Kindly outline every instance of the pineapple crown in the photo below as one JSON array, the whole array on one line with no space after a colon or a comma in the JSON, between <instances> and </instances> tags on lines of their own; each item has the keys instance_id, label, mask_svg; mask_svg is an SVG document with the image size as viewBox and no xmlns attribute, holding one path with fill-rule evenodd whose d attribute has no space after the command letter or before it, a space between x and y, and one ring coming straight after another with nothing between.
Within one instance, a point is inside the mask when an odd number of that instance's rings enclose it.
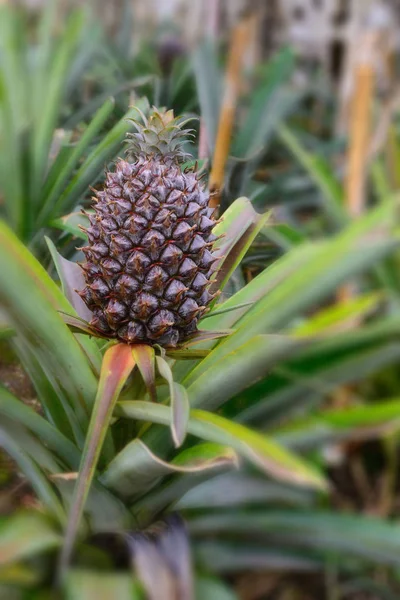
<instances>
[{"instance_id":1,"label":"pineapple crown","mask_svg":"<svg viewBox=\"0 0 400 600\"><path fill-rule=\"evenodd\" d=\"M128 145L126 152L128 158L135 159L138 155L153 156L160 156L164 159L172 160L178 163L192 157L182 149L183 145L189 138L193 136L193 130L184 128L185 125L195 117L182 120L182 117L174 117L173 110L157 109L153 107L148 119L139 108L135 108L141 117L142 122L135 119L126 119L133 124L137 131L133 133L128 133L126 141Z\"/></svg>"}]
</instances>

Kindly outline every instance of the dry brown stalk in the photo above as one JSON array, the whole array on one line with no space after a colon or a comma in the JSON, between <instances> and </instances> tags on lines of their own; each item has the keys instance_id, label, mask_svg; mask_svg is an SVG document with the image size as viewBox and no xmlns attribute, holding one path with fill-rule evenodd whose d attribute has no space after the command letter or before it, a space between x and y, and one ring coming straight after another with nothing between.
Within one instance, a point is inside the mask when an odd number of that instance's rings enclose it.
<instances>
[{"instance_id":1,"label":"dry brown stalk","mask_svg":"<svg viewBox=\"0 0 400 600\"><path fill-rule=\"evenodd\" d=\"M354 86L350 109L349 134L349 142L347 158L347 176L345 184L346 204L349 215L353 218L361 217L365 204L365 193L370 143L371 121L375 76L375 71L373 59L379 36L374 32L367 32L360 41L360 49L357 62L354 69ZM339 289L337 297L338 302L346 302L357 294L357 287L355 283L351 282ZM342 407L349 404L351 400L351 394L349 388L344 387L336 391L333 400L333 405ZM359 320L353 319L351 323L346 323L346 329L356 328Z\"/></svg>"},{"instance_id":2,"label":"dry brown stalk","mask_svg":"<svg viewBox=\"0 0 400 600\"><path fill-rule=\"evenodd\" d=\"M241 86L241 78L244 55L250 38L252 27L251 17L246 17L237 24L233 31L229 54L227 69L225 79L225 88L222 103L212 167L210 178L210 189L212 196L209 206L219 207L221 192L223 185L225 168L229 152L231 138L237 101Z\"/></svg>"},{"instance_id":3,"label":"dry brown stalk","mask_svg":"<svg viewBox=\"0 0 400 600\"><path fill-rule=\"evenodd\" d=\"M351 105L351 113L349 137L348 162L348 170L346 184L346 195L348 212L353 217L357 217L362 214L364 206L369 143L371 124L371 118L375 73L373 61L374 51L377 44L377 33L366 33L360 45L360 57L355 68L354 79L354 90Z\"/></svg>"}]
</instances>

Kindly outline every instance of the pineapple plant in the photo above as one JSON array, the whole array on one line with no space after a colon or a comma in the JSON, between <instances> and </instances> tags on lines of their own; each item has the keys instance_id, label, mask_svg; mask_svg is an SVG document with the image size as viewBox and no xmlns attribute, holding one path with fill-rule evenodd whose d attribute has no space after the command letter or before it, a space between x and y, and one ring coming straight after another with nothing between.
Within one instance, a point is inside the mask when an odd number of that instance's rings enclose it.
<instances>
[{"instance_id":1,"label":"pineapple plant","mask_svg":"<svg viewBox=\"0 0 400 600\"><path fill-rule=\"evenodd\" d=\"M318 546L327 522L334 533L341 519L326 509L316 516L303 510L311 500L316 503L328 487L320 467L324 461L307 423L289 421L300 408L317 407L330 389L400 358L396 341L400 328L398 315L366 324L357 332L329 333L332 327L376 305L376 296L357 299L350 305L314 315L313 310L347 278L367 269L398 246L394 201L387 202L325 243L298 245L236 292L216 303L214 294L225 287L258 233L267 226L268 215L256 215L248 199L238 198L211 229L207 197L195 172L182 171L180 142L186 135L183 122L174 120L171 113L154 112L130 139L134 162L120 161L97 196L97 203L87 231L86 262L79 266L62 258L48 241L62 285L62 290L4 223L0 223L0 305L5 317L1 333L7 336L33 383L43 410L39 415L0 386L0 444L17 463L36 496L37 507L0 522L0 592L21 587L33 592L51 586L55 570L67 598L86 600L107 590L121 598L182 598L204 600L217 596L218 582L208 579L207 573L225 573L230 566L264 568L273 549L275 559L298 568L322 569L336 548L362 560L367 544L356 545L356 531L368 531L369 519L358 517L338 537L327 536L331 547ZM400 547L396 528L380 522L367 554L393 561ZM154 208L142 188L141 171L162 172L175 201L161 200ZM318 417L332 435L349 435L371 421L359 412L328 419L323 411ZM149 204L147 231L138 233L125 226L127 219ZM152 294L158 299L152 315L130 312L139 295ZM148 231L158 239L157 215L163 210L165 248L142 242ZM195 584L191 575L187 530L174 512L180 512L193 539L198 576ZM379 420L388 425L398 414L397 402L379 405ZM145 272L126 266L137 251L150 256ZM162 292L147 275L157 266L169 275ZM182 304L193 299L199 310L188 319L182 313ZM177 264L162 255L171 245L183 252ZM179 270L188 259L195 265L191 277L179 279ZM174 317L151 327L151 318L168 310ZM165 295L171 280L182 282L186 290L176 288L173 299ZM286 504L286 512L271 511L271 497ZM176 240L176 227L184 223L188 238ZM200 290L193 284L199 272L208 281ZM138 281L137 289L119 284L121 278ZM118 261L118 273L107 272L107 261ZM121 235L129 241L129 249L113 244ZM123 311L108 310L111 302L124 304ZM202 248L190 246L198 235L205 244ZM158 174L145 183L153 190ZM192 202L199 206L193 214L186 211ZM127 200L120 192L134 188ZM110 233L110 222L116 223L115 234ZM302 447L313 442L310 454Z\"/></svg>"},{"instance_id":2,"label":"pineapple plant","mask_svg":"<svg viewBox=\"0 0 400 600\"><path fill-rule=\"evenodd\" d=\"M96 193L95 213L89 216L90 226L87 230L89 245L83 248L87 260L82 265L87 286L79 293L93 315L90 325L104 335L131 344L138 343L159 344L173 347L196 331L198 321L215 295L209 291L213 269L217 259L211 251L216 236L211 232L216 223L212 217L213 209L208 206L209 197L196 172L191 169L181 172L180 163L187 157L182 147L192 131L183 129L185 122L174 118L172 111L162 112L154 110L148 120L142 113L143 125L131 119L138 132L129 134L128 154L133 161L118 160L115 171L107 173L104 189Z\"/></svg>"}]
</instances>

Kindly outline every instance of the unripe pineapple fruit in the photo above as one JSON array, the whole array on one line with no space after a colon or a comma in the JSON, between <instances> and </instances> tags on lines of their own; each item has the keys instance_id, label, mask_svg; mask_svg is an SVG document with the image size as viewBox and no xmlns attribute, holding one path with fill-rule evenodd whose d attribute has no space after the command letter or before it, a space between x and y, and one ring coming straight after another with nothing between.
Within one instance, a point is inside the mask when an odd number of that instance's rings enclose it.
<instances>
[{"instance_id":1,"label":"unripe pineapple fruit","mask_svg":"<svg viewBox=\"0 0 400 600\"><path fill-rule=\"evenodd\" d=\"M211 249L215 238L211 232L215 222L212 217L213 209L208 207L209 197L194 170L182 172L180 164L186 157L182 150L182 144L191 132L183 128L186 123L174 118L173 111L162 112L154 110L147 120L142 114L143 124L132 120L137 131L128 135L128 155L130 162L119 160L113 172L108 172L103 190L96 192L94 209L87 232L89 243L83 250L87 261L82 264L86 286L79 294L93 314L90 326L102 334L130 344L137 343L160 344L164 346L175 346L196 331L198 322L213 297L209 289L215 258Z\"/></svg>"}]
</instances>

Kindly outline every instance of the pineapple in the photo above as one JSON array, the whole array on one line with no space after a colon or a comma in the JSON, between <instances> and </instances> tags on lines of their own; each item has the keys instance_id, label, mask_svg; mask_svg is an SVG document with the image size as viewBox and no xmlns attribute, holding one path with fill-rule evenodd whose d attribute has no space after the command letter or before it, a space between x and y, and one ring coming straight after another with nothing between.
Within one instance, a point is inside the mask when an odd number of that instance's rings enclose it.
<instances>
[{"instance_id":1,"label":"pineapple","mask_svg":"<svg viewBox=\"0 0 400 600\"><path fill-rule=\"evenodd\" d=\"M86 286L79 294L93 315L90 325L102 334L130 344L143 343L173 347L198 330L196 325L214 296L208 290L216 258L211 250L216 237L211 233L216 221L212 217L213 209L208 207L209 197L194 170L182 171L180 164L188 155L183 152L181 144L187 140L190 130L184 129L185 122L175 118L171 110L165 112L154 110L148 119L142 115L143 124L132 120L138 132L128 134L128 156L132 161L118 160L114 172L108 172L103 190L96 192L95 214L90 216L90 226L87 230L89 245L83 248L86 260L82 265Z\"/></svg>"}]
</instances>

